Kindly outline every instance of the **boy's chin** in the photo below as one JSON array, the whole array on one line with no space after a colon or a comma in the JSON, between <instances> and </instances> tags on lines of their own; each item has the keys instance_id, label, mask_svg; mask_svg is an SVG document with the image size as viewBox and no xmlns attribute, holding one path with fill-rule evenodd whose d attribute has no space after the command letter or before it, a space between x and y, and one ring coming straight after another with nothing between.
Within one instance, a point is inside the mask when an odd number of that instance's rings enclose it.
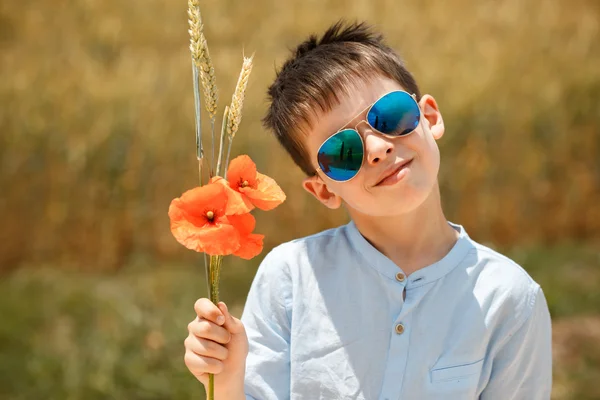
<instances>
[{"instance_id":1,"label":"boy's chin","mask_svg":"<svg viewBox=\"0 0 600 400\"><path fill-rule=\"evenodd\" d=\"M376 218L389 217L397 217L409 213L413 211L423 204L428 197L430 191L416 190L418 188L393 186L385 188L386 190L373 193L367 201L352 205L348 202L344 202L352 218L359 217L357 218L372 217Z\"/></svg>"}]
</instances>

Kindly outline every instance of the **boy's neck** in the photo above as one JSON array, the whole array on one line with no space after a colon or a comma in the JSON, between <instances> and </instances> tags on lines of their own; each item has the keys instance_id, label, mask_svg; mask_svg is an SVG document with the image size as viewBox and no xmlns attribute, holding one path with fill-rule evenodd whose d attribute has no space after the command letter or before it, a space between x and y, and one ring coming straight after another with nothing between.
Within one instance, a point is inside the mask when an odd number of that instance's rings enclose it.
<instances>
[{"instance_id":1,"label":"boy's neck","mask_svg":"<svg viewBox=\"0 0 600 400\"><path fill-rule=\"evenodd\" d=\"M393 216L375 217L357 213L355 210L349 209L350 214L359 231L371 244L395 263L408 275L440 260L449 252L458 239L459 233L448 224L441 207L439 188L437 182L430 194L422 204L410 213Z\"/></svg>"}]
</instances>

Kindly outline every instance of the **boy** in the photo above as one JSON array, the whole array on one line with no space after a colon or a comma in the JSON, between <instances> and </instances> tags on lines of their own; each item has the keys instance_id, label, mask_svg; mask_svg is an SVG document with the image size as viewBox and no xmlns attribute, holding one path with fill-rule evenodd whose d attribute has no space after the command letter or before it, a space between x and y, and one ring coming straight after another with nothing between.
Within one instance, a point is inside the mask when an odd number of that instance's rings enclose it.
<instances>
[{"instance_id":1,"label":"boy","mask_svg":"<svg viewBox=\"0 0 600 400\"><path fill-rule=\"evenodd\" d=\"M241 321L231 316L222 302L217 306L202 298L195 305L198 318L189 324L185 361L191 372L206 386L209 373L214 373L216 399L362 399L366 400L431 399L521 399L526 400L549 399L552 385L551 320L541 287L516 263L469 238L463 226L447 222L442 210L437 179L440 157L436 141L444 135L444 123L434 97L420 94L418 86L397 55L366 24L335 24L318 40L313 36L299 46L282 68L269 90L271 103L264 122L307 175L302 187L332 210L344 205L353 220L347 225L278 246L265 257L253 281Z\"/></svg>"}]
</instances>

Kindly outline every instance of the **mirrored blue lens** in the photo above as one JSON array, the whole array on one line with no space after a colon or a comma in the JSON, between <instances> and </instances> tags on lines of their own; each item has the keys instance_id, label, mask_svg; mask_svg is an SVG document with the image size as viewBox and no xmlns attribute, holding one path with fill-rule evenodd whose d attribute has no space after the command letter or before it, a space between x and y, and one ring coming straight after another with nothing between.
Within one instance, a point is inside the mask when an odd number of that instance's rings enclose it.
<instances>
[{"instance_id":1,"label":"mirrored blue lens","mask_svg":"<svg viewBox=\"0 0 600 400\"><path fill-rule=\"evenodd\" d=\"M337 133L325 141L320 147L317 158L320 169L330 178L337 181L345 181L350 179L357 174L362 165L363 159L363 142L358 132L352 129L347 129Z\"/></svg>"},{"instance_id":2,"label":"mirrored blue lens","mask_svg":"<svg viewBox=\"0 0 600 400\"><path fill-rule=\"evenodd\" d=\"M397 136L405 135L413 131L418 126L420 118L420 110L415 100L410 94L400 91L396 91L387 94L378 100L371 108L367 116L367 120L370 125L377 130L385 134Z\"/></svg>"}]
</instances>

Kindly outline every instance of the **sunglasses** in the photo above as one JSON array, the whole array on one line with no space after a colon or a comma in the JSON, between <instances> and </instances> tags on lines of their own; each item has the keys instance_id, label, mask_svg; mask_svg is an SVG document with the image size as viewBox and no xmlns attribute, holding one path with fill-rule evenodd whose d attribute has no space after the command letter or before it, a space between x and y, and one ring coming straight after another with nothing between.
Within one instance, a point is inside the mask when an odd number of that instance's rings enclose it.
<instances>
[{"instance_id":1,"label":"sunglasses","mask_svg":"<svg viewBox=\"0 0 600 400\"><path fill-rule=\"evenodd\" d=\"M408 135L416 129L419 123L421 114L415 95L402 91L393 91L384 95L367 108L366 120L361 121L352 129L343 129L335 133L325 140L319 148L317 156L318 167L326 176L335 181L342 182L349 181L357 175L363 165L365 152L363 138L355 128L364 121L375 131L385 136L392 137L400 137Z\"/></svg>"}]
</instances>

